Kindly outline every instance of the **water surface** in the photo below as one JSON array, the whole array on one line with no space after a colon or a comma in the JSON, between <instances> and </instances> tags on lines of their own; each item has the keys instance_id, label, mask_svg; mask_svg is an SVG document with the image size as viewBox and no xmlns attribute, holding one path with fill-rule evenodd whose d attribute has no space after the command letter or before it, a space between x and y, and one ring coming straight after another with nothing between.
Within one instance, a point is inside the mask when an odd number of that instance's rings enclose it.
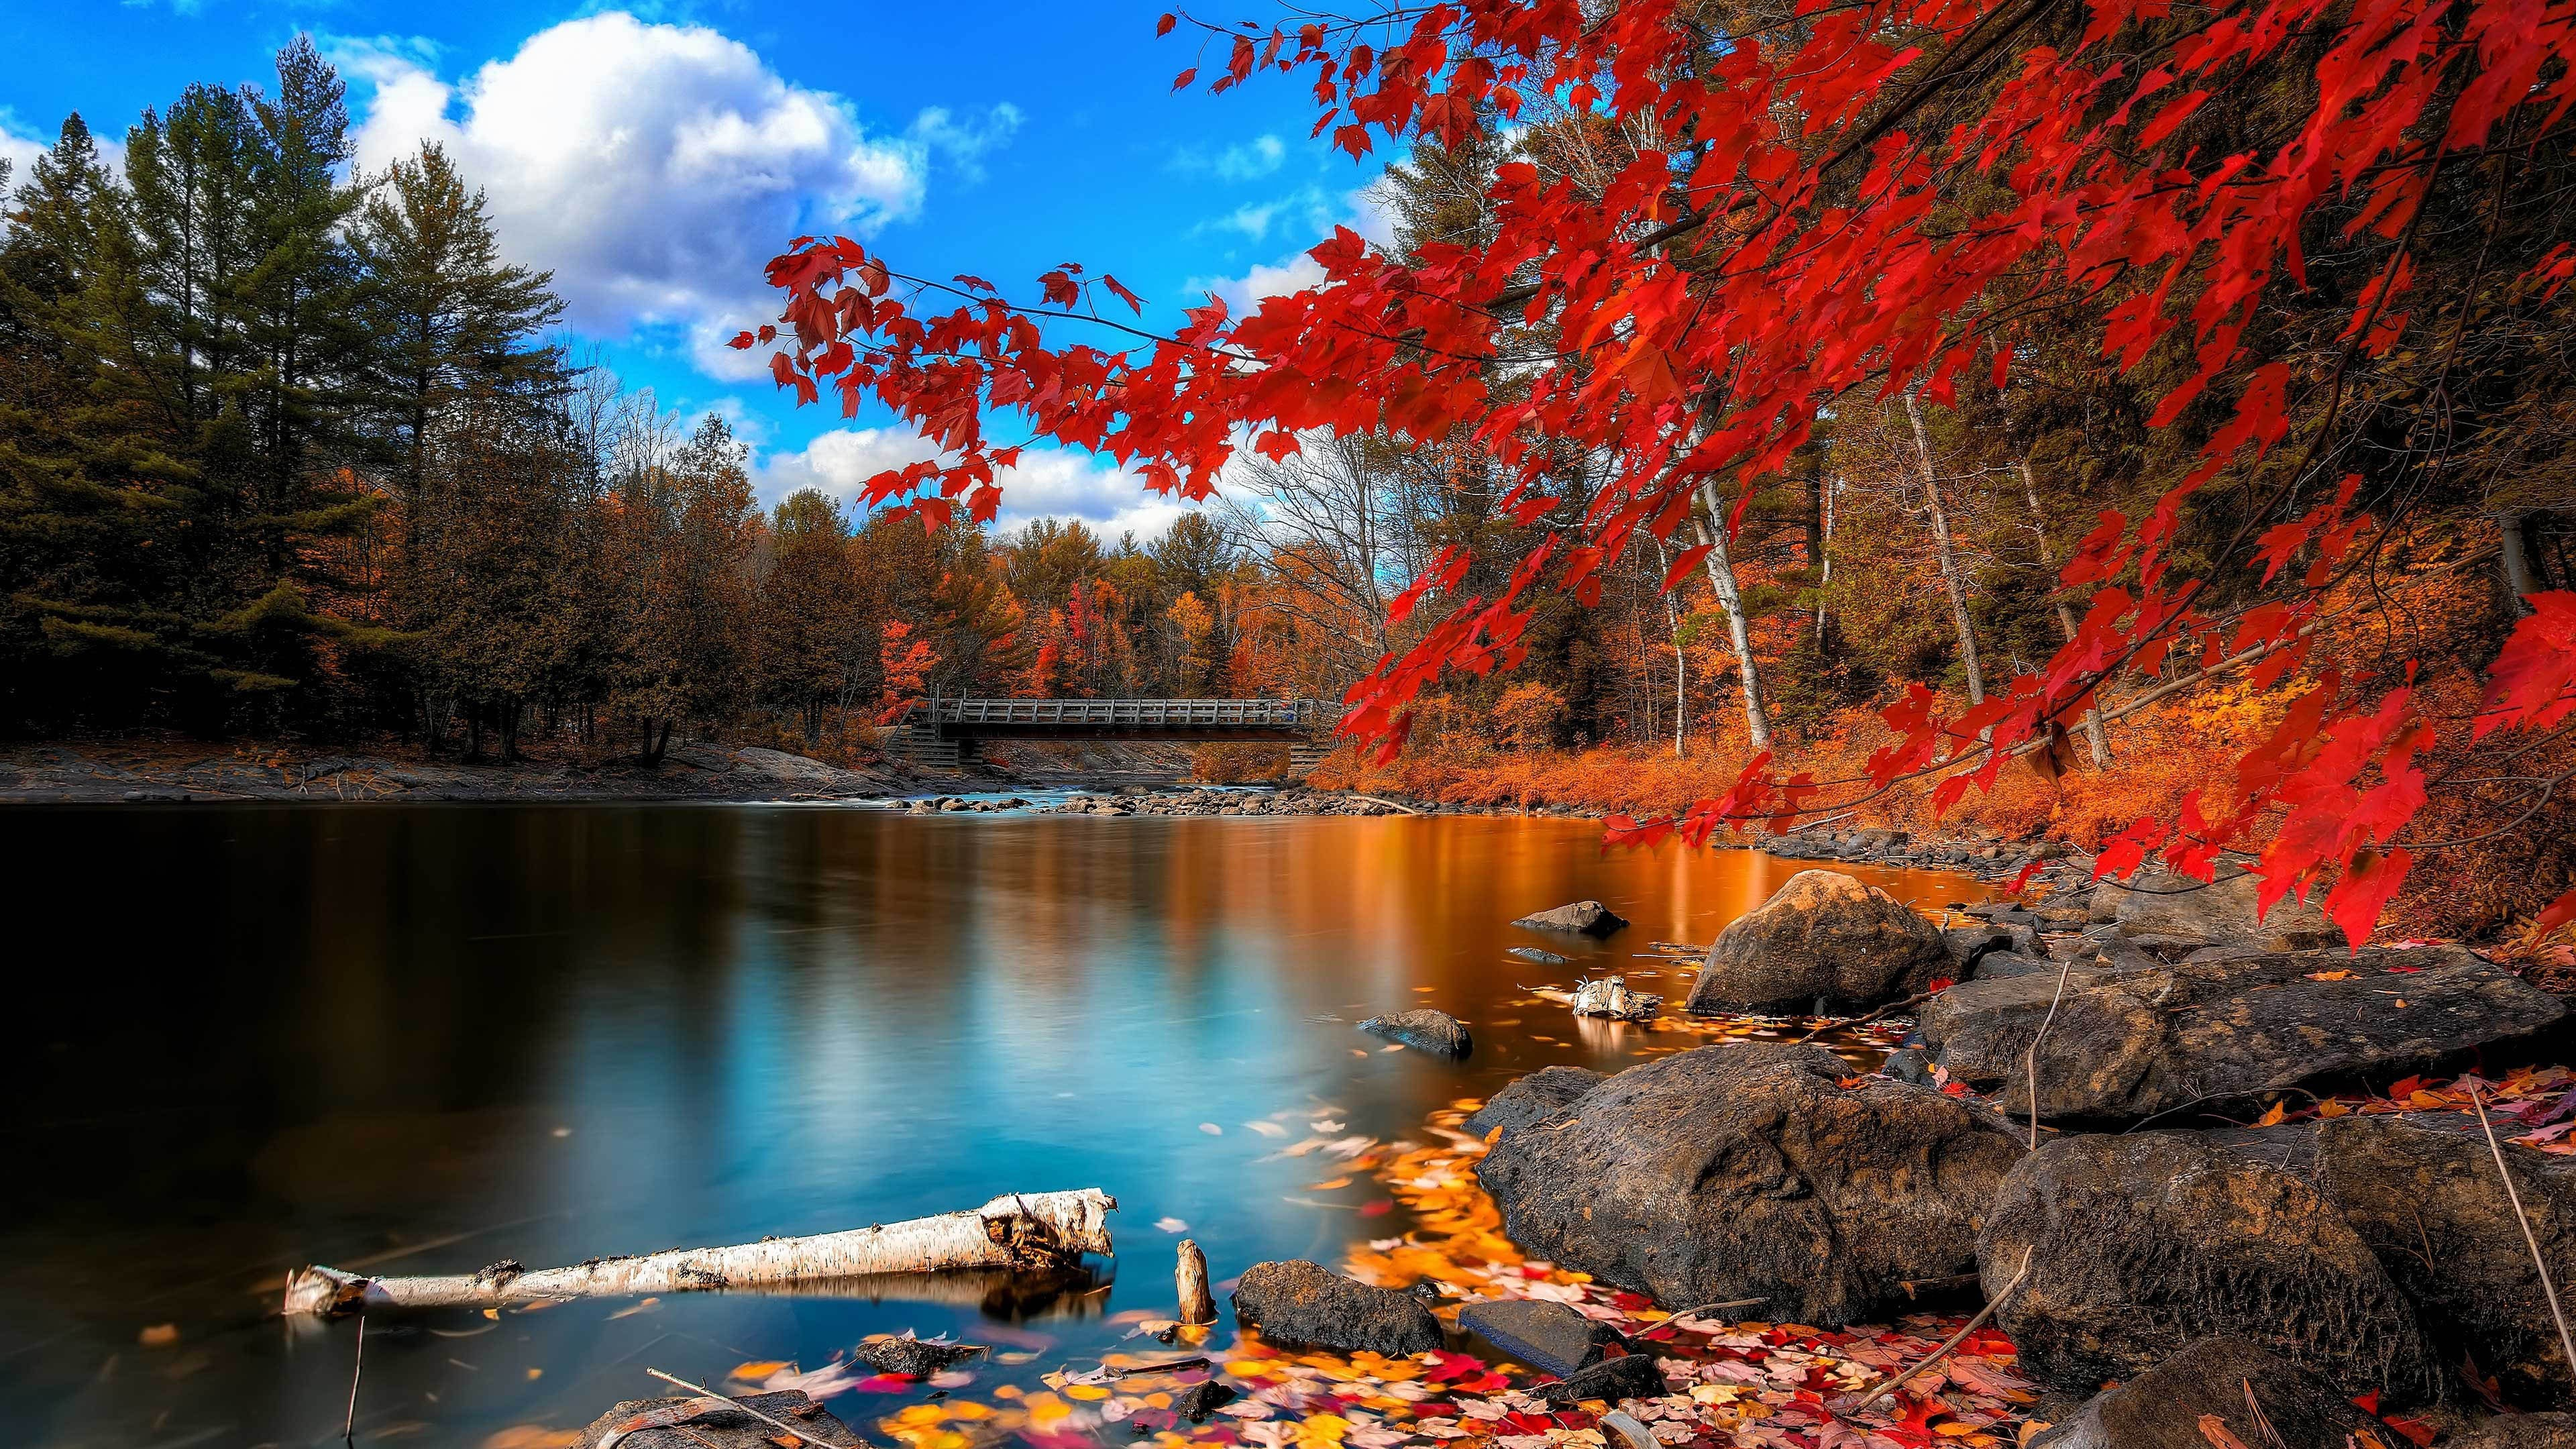
<instances>
[{"instance_id":1,"label":"water surface","mask_svg":"<svg viewBox=\"0 0 2576 1449\"><path fill-rule=\"evenodd\" d=\"M1037 1370L1100 1352L1143 1310L1170 1312L1172 1240L1186 1230L1225 1279L1264 1257L1338 1258L1349 1243L1402 1230L1371 1177L1343 1173L1313 1139L1400 1138L1437 1107L1556 1061L1609 1069L1695 1041L1681 1033L1576 1021L1521 990L1610 969L1678 999L1689 978L1639 954L1655 941L1704 942L1802 866L1743 851L1602 853L1592 824L1519 818L1236 819L908 818L864 808L651 806L23 809L0 816L0 875L16 893L0 1243L0 1413L15 1443L165 1449L337 1442L349 1387L354 1326L282 1323L273 1309L285 1269L308 1260L381 1272L451 1272L841 1229L978 1204L1001 1192L1099 1186L1117 1197L1120 1252L1098 1292L1047 1295L966 1284L939 1301L709 1295L376 1323L369 1331L358 1441L477 1445L516 1425L581 1426L617 1400L656 1393L645 1364L712 1383L748 1359L822 1364L871 1331L954 1332L1040 1354ZM1428 1003L1469 1020L1479 1045L1465 1064L1394 1050L1354 1029L1366 1015ZM1509 930L1514 915L1595 896L1636 923L1606 944ZM1960 877L1853 869L1919 905L1968 898ZM1503 954L1537 944L1575 959L1551 968ZM840 1401L860 1421L901 1401Z\"/></svg>"}]
</instances>

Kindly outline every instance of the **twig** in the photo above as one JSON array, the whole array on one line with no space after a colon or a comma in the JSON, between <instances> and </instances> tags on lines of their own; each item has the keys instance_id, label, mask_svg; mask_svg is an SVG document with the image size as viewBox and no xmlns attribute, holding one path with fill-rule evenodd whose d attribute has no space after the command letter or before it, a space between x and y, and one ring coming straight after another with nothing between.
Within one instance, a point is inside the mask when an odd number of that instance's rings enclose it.
<instances>
[{"instance_id":1,"label":"twig","mask_svg":"<svg viewBox=\"0 0 2576 1449\"><path fill-rule=\"evenodd\" d=\"M1702 1313L1734 1308L1757 1306L1771 1301L1768 1297L1755 1297L1700 1305L1696 1307L1671 1314L1666 1322L1697 1316Z\"/></svg>"},{"instance_id":2,"label":"twig","mask_svg":"<svg viewBox=\"0 0 2576 1449\"><path fill-rule=\"evenodd\" d=\"M801 1429L751 1407L741 1400L718 1394L709 1389L648 1366L645 1371L650 1375L704 1397L726 1403L746 1414L786 1433L801 1443L828 1444L828 1441L818 1438L809 1427Z\"/></svg>"},{"instance_id":3,"label":"twig","mask_svg":"<svg viewBox=\"0 0 2576 1449\"><path fill-rule=\"evenodd\" d=\"M2576 1336L2572 1336L2547 1266L2526 1213L2521 1204L2499 1143L2490 1123L2477 1083L2470 1081L2468 1090L2516 1218L2532 1256L2561 1340L2562 1348L2572 1372L2576 1372Z\"/></svg>"},{"instance_id":4,"label":"twig","mask_svg":"<svg viewBox=\"0 0 2576 1449\"><path fill-rule=\"evenodd\" d=\"M2038 1094L2037 1052L2058 1011L2075 959L2071 954L2063 963L2049 1010L2026 1053L2026 1072L2028 1081L2029 1107L2030 1149L2036 1151L2039 1145L2040 1113Z\"/></svg>"},{"instance_id":5,"label":"twig","mask_svg":"<svg viewBox=\"0 0 2576 1449\"><path fill-rule=\"evenodd\" d=\"M363 1352L366 1318L362 1312L358 1320L355 1356L353 1360L352 1384L344 1424L344 1441L352 1441L354 1436L354 1416L363 1368Z\"/></svg>"},{"instance_id":6,"label":"twig","mask_svg":"<svg viewBox=\"0 0 2576 1449\"><path fill-rule=\"evenodd\" d=\"M2022 1283L2029 1273L2035 1248L2035 1243L2026 1249L2023 1263L2012 1279L1972 1318L1924 1359L1911 1368L1897 1370L1842 1413L1857 1414L1902 1383L1930 1369L1959 1345L1978 1327L1985 1322Z\"/></svg>"},{"instance_id":7,"label":"twig","mask_svg":"<svg viewBox=\"0 0 2576 1449\"><path fill-rule=\"evenodd\" d=\"M1940 993L1927 991L1884 1006L1859 1017L1828 1019L1795 1041L1801 1043L1812 1040L1826 1031L1860 1025L1929 1001Z\"/></svg>"}]
</instances>

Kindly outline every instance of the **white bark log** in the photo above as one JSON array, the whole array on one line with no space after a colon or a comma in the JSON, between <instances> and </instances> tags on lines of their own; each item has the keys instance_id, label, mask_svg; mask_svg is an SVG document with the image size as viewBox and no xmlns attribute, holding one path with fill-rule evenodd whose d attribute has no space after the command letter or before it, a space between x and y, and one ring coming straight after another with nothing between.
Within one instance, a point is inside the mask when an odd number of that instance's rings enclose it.
<instances>
[{"instance_id":1,"label":"white bark log","mask_svg":"<svg viewBox=\"0 0 2576 1449\"><path fill-rule=\"evenodd\" d=\"M1758 750L1770 749L1770 728L1757 665L1750 641L1748 623L1743 612L1740 592L1725 540L1726 518L1713 484L1702 482L1699 499L1710 515L1705 521L1693 519L1700 541L1711 549L1702 562L1728 623L1731 645L1739 664L1741 691L1751 745Z\"/></svg>"},{"instance_id":2,"label":"white bark log","mask_svg":"<svg viewBox=\"0 0 2576 1449\"><path fill-rule=\"evenodd\" d=\"M591 1296L627 1296L791 1284L862 1276L962 1269L1058 1266L1113 1251L1105 1217L1117 1203L1097 1188L1076 1191L1005 1195L977 1209L842 1232L724 1247L676 1250L642 1256L598 1259L574 1266L528 1272L507 1261L468 1275L372 1278L317 1265L290 1274L283 1307L286 1315L447 1307L478 1307Z\"/></svg>"}]
</instances>

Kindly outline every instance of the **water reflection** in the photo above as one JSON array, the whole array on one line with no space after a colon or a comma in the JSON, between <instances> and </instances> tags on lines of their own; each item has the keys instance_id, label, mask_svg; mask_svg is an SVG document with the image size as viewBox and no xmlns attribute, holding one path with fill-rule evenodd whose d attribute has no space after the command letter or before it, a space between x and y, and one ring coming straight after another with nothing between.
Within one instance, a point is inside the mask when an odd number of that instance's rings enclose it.
<instances>
[{"instance_id":1,"label":"water reflection","mask_svg":"<svg viewBox=\"0 0 2576 1449\"><path fill-rule=\"evenodd\" d=\"M1349 1241L1394 1230L1365 1172L1353 1184L1309 1138L1399 1137L1435 1107L1554 1061L1613 1069L1641 1051L1691 1044L1677 1034L1517 1005L1521 989L1611 970L1678 1000L1688 979L1645 951L1649 941L1703 941L1799 867L1743 852L1602 853L1588 824L1520 819L917 819L857 809L657 807L24 811L4 819L0 872L19 887L21 1050L10 1057L7 1144L26 1170L0 1188L0 1408L37 1442L83 1445L303 1443L337 1435L350 1349L344 1329L289 1331L266 1312L285 1269L298 1261L424 1273L827 1231L974 1204L1004 1191L1099 1186L1116 1195L1126 1280L1100 1293L970 1284L949 1295L699 1298L376 1326L360 1428L470 1444L509 1424L575 1425L648 1388L639 1364L715 1379L745 1359L825 1360L871 1330L993 1331L985 1317L1028 1318L1062 1357L1117 1336L1120 1310L1168 1310L1170 1242L1184 1230L1206 1246L1222 1278L1265 1256L1337 1257ZM1479 1047L1462 1065L1391 1050L1352 1029L1366 1015L1424 1003L1468 1019ZM1636 923L1607 944L1509 931L1511 917L1594 896ZM1963 888L1952 877L1872 875L1918 902ZM1502 954L1535 943L1574 959L1541 967ZM143 1330L168 1323L178 1342L146 1348Z\"/></svg>"}]
</instances>

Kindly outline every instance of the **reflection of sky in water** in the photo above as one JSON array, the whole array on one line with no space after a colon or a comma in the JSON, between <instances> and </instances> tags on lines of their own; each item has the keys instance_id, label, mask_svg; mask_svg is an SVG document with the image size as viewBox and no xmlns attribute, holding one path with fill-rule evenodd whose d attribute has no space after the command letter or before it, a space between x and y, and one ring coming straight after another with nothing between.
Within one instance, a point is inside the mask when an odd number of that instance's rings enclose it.
<instances>
[{"instance_id":1,"label":"reflection of sky in water","mask_svg":"<svg viewBox=\"0 0 2576 1449\"><path fill-rule=\"evenodd\" d=\"M1101 1315L1170 1307L1170 1218L1187 1223L1225 1279L1262 1257L1337 1258L1347 1242L1401 1229L1357 1210L1383 1192L1322 1154L1280 1155L1313 1136L1402 1136L1435 1107L1557 1060L1614 1069L1655 1036L1510 1003L1521 988L1611 969L1675 998L1688 979L1633 957L1655 939L1703 942L1799 867L1742 852L1602 853L1588 823L1504 818L1225 820L904 817L866 810L628 807L420 809L19 812L0 844L0 868L47 904L29 958L79 963L30 980L44 1047L13 1063L13 1144L57 1172L1 1190L0 1290L28 1310L0 1322L0 1407L62 1445L304 1443L336 1429L347 1386L347 1326L289 1332L263 1314L274 1275L304 1259L431 1272L825 1231L977 1204L1004 1191L1101 1186L1120 1198L1118 1282L1079 1318L1036 1322L1058 1360L1096 1351L1120 1332ZM870 1330L997 1332L968 1306L701 1296L622 1316L613 1302L371 1331L366 1405L379 1433L472 1444L507 1423L582 1424L617 1399L651 1392L640 1365L715 1376L749 1358L823 1362ZM1464 1065L1384 1050L1356 1021L1422 1003L1471 1021L1479 1047ZM1511 917L1589 895L1637 922L1607 944L1511 931ZM1939 877L1878 877L1926 902L1950 887ZM140 1349L142 1326L179 1324L178 1349ZM1576 958L1548 968L1503 955L1523 943ZM133 910L126 882L150 879L155 910Z\"/></svg>"}]
</instances>

